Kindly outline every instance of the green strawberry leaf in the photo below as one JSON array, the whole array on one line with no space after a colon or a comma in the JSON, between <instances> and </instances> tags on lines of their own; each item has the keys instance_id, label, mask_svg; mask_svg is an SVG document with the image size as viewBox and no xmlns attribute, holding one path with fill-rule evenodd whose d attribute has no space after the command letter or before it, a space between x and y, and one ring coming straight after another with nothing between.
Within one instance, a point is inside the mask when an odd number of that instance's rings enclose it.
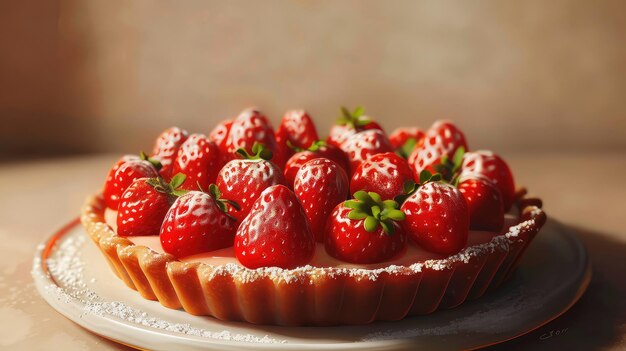
<instances>
[{"instance_id":1,"label":"green strawberry leaf","mask_svg":"<svg viewBox=\"0 0 626 351\"><path fill-rule=\"evenodd\" d=\"M144 151L141 151L139 155L141 160L147 161L152 164L152 165L157 171L157 172L162 168L162 164L159 160L154 158L150 158Z\"/></svg>"},{"instance_id":2,"label":"green strawberry leaf","mask_svg":"<svg viewBox=\"0 0 626 351\"><path fill-rule=\"evenodd\" d=\"M351 115L353 118L357 118L362 116L364 113L364 107L360 106L357 106L354 111L353 111Z\"/></svg>"},{"instance_id":3,"label":"green strawberry leaf","mask_svg":"<svg viewBox=\"0 0 626 351\"><path fill-rule=\"evenodd\" d=\"M411 154L415 148L415 147L417 143L418 139L414 138L408 138L405 142L397 151L398 154L402 157L406 159L408 159Z\"/></svg>"},{"instance_id":4,"label":"green strawberry leaf","mask_svg":"<svg viewBox=\"0 0 626 351\"><path fill-rule=\"evenodd\" d=\"M453 156L452 163L453 164L452 171L453 174L460 170L462 165L465 152L465 148L463 146L459 146L456 150Z\"/></svg>"},{"instance_id":5,"label":"green strawberry leaf","mask_svg":"<svg viewBox=\"0 0 626 351\"><path fill-rule=\"evenodd\" d=\"M364 227L367 232L374 232L378 226L379 222L380 223L375 217L371 216L367 216L364 221Z\"/></svg>"},{"instance_id":6,"label":"green strawberry leaf","mask_svg":"<svg viewBox=\"0 0 626 351\"><path fill-rule=\"evenodd\" d=\"M357 210L353 210L348 213L348 218L352 220L357 220L364 219L368 217L368 213Z\"/></svg>"},{"instance_id":7,"label":"green strawberry leaf","mask_svg":"<svg viewBox=\"0 0 626 351\"><path fill-rule=\"evenodd\" d=\"M394 228L393 221L401 221L405 219L405 213L399 209L400 205L395 200L382 200L379 194L372 192L366 192L361 190L354 193L354 199L345 201L342 206L352 209L347 216L350 220L363 220L363 224L366 231L373 232L377 230L379 223L387 234L393 234Z\"/></svg>"},{"instance_id":8,"label":"green strawberry leaf","mask_svg":"<svg viewBox=\"0 0 626 351\"><path fill-rule=\"evenodd\" d=\"M239 155L244 159L249 159L253 160L256 159L271 160L273 155L271 151L263 144L256 141L251 148L252 154L248 153L245 148L240 148L235 151L235 154Z\"/></svg>"},{"instance_id":9,"label":"green strawberry leaf","mask_svg":"<svg viewBox=\"0 0 626 351\"><path fill-rule=\"evenodd\" d=\"M176 189L180 187L184 182L186 178L186 175L182 173L177 173L179 174L174 175L171 180L169 185L175 190Z\"/></svg>"}]
</instances>

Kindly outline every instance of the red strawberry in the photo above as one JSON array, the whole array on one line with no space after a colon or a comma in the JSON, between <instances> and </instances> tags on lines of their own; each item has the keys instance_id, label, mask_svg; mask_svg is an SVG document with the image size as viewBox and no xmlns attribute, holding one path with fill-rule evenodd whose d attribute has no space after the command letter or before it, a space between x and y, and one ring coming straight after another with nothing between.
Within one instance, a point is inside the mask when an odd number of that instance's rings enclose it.
<instances>
[{"instance_id":1,"label":"red strawberry","mask_svg":"<svg viewBox=\"0 0 626 351\"><path fill-rule=\"evenodd\" d=\"M392 200L383 201L378 195L372 192L368 193L361 191L354 194L356 199L347 201L336 206L331 214L327 223L325 235L325 247L328 254L343 261L360 264L378 263L391 259L398 255L406 247L406 235L402 227L397 221L402 221L405 217L404 213L398 209L398 204Z\"/></svg>"},{"instance_id":2,"label":"red strawberry","mask_svg":"<svg viewBox=\"0 0 626 351\"><path fill-rule=\"evenodd\" d=\"M281 170L274 163L269 161L271 157L271 153L260 144L256 144L253 148L254 155L250 155L243 149L238 150L239 154L247 159L236 159L228 162L220 171L217 177L216 183L225 198L237 201L242 210L228 212L240 222L246 217L255 201L265 189L273 185L285 183Z\"/></svg>"},{"instance_id":3,"label":"red strawberry","mask_svg":"<svg viewBox=\"0 0 626 351\"><path fill-rule=\"evenodd\" d=\"M209 134L209 139L215 143L219 149L223 164L233 158L232 155L229 155L226 145L230 131L233 121L231 120L224 120L217 125Z\"/></svg>"},{"instance_id":4,"label":"red strawberry","mask_svg":"<svg viewBox=\"0 0 626 351\"><path fill-rule=\"evenodd\" d=\"M151 157L161 162L162 167L158 173L168 181L172 175L172 171L173 163L177 155L178 150L188 137L188 133L186 130L176 127L170 127L160 134L155 143Z\"/></svg>"},{"instance_id":5,"label":"red strawberry","mask_svg":"<svg viewBox=\"0 0 626 351\"><path fill-rule=\"evenodd\" d=\"M318 136L315 125L309 115L303 110L292 110L285 113L283 117L276 133L276 140L278 147L282 150L286 157L290 157L294 152L291 147L306 149L319 139Z\"/></svg>"},{"instance_id":6,"label":"red strawberry","mask_svg":"<svg viewBox=\"0 0 626 351\"><path fill-rule=\"evenodd\" d=\"M330 144L339 147L351 136L359 132L366 130L378 130L383 131L381 127L375 122L371 120L371 118L364 115L364 110L362 107L358 107L351 113L347 108L343 107L341 109L342 116L338 119L336 124L330 130L329 135L326 141Z\"/></svg>"},{"instance_id":7,"label":"red strawberry","mask_svg":"<svg viewBox=\"0 0 626 351\"><path fill-rule=\"evenodd\" d=\"M273 162L279 166L284 164L285 159L280 150L276 141L273 129L265 116L258 111L250 108L243 111L237 116L232 125L226 143L227 154L232 160L238 149L243 149L249 153L252 153L252 148L255 143L260 143L273 152Z\"/></svg>"},{"instance_id":8,"label":"red strawberry","mask_svg":"<svg viewBox=\"0 0 626 351\"><path fill-rule=\"evenodd\" d=\"M401 127L394 130L389 136L389 140L393 147L397 149L403 147L405 143L411 139L415 139L417 146L417 142L423 138L425 134L421 128L415 127Z\"/></svg>"},{"instance_id":9,"label":"red strawberry","mask_svg":"<svg viewBox=\"0 0 626 351\"><path fill-rule=\"evenodd\" d=\"M499 233L503 227L504 221L504 209L501 193L493 183L485 178L478 176L471 176L466 178L462 178L458 186L458 189L465 199L468 206L470 221L470 229L490 231Z\"/></svg>"},{"instance_id":10,"label":"red strawberry","mask_svg":"<svg viewBox=\"0 0 626 351\"><path fill-rule=\"evenodd\" d=\"M289 269L307 264L312 259L315 248L315 240L310 230L305 213L294 193L282 184L268 187L255 202L249 214L240 225L235 237L234 248L237 259L245 266L252 269L263 267L277 267Z\"/></svg>"},{"instance_id":11,"label":"red strawberry","mask_svg":"<svg viewBox=\"0 0 626 351\"><path fill-rule=\"evenodd\" d=\"M400 127L395 130L389 135L389 139L391 144L394 148L402 157L407 158L411 155L415 148L424 137L424 132L420 128L416 127Z\"/></svg>"},{"instance_id":12,"label":"red strawberry","mask_svg":"<svg viewBox=\"0 0 626 351\"><path fill-rule=\"evenodd\" d=\"M509 210L515 198L515 184L514 179L509 167L504 160L497 155L490 151L478 151L474 152L469 152L465 153L461 170L462 175L466 175L474 173L482 175L488 179L500 190L502 197L505 211Z\"/></svg>"},{"instance_id":13,"label":"red strawberry","mask_svg":"<svg viewBox=\"0 0 626 351\"><path fill-rule=\"evenodd\" d=\"M306 163L300 168L295 179L294 187L294 191L303 207L310 225L312 231L318 242L323 242L324 228L328 217L330 213L336 205L342 202L348 197L349 185L346 173L341 167L331 160L323 158L317 158Z\"/></svg>"},{"instance_id":14,"label":"red strawberry","mask_svg":"<svg viewBox=\"0 0 626 351\"><path fill-rule=\"evenodd\" d=\"M178 257L183 257L228 247L233 245L235 232L238 226L235 219L226 214L227 209L225 203L233 204L229 201L221 199L219 191L215 185L210 185L210 194L198 191L191 191L177 199L169 210L161 227L160 234L160 240L164 251Z\"/></svg>"},{"instance_id":15,"label":"red strawberry","mask_svg":"<svg viewBox=\"0 0 626 351\"><path fill-rule=\"evenodd\" d=\"M367 130L353 135L346 140L341 147L349 160L350 168L350 174L354 173L361 162L370 158L374 155L387 152L392 152L393 149L388 139L382 131L378 130Z\"/></svg>"},{"instance_id":16,"label":"red strawberry","mask_svg":"<svg viewBox=\"0 0 626 351\"><path fill-rule=\"evenodd\" d=\"M177 156L173 165L173 174L182 173L187 176L186 182L182 186L183 189L192 190L197 190L199 185L201 189L207 189L210 184L215 182L217 174L222 166L218 146L202 134L192 134L179 148Z\"/></svg>"},{"instance_id":17,"label":"red strawberry","mask_svg":"<svg viewBox=\"0 0 626 351\"><path fill-rule=\"evenodd\" d=\"M425 249L438 254L447 255L456 253L465 247L468 238L469 226L469 214L467 205L460 191L450 184L439 182L428 182L418 188L416 192L409 196L400 208L407 215L403 225L410 239Z\"/></svg>"},{"instance_id":18,"label":"red strawberry","mask_svg":"<svg viewBox=\"0 0 626 351\"><path fill-rule=\"evenodd\" d=\"M356 169L352 177L350 184L350 192L354 193L360 190L377 193L384 199L392 199L396 196L403 193L405 182L413 180L413 175L407 163L403 158L392 152L387 152L375 155L361 163Z\"/></svg>"},{"instance_id":19,"label":"red strawberry","mask_svg":"<svg viewBox=\"0 0 626 351\"><path fill-rule=\"evenodd\" d=\"M119 201L119 197L123 191L118 192L115 188L114 184L115 174L119 167L125 163L131 161L137 161L141 159L136 155L132 155L128 154L130 155L125 155L118 159L114 165L112 166L107 174L103 188L103 194L106 206L110 208L116 209Z\"/></svg>"},{"instance_id":20,"label":"red strawberry","mask_svg":"<svg viewBox=\"0 0 626 351\"><path fill-rule=\"evenodd\" d=\"M441 163L444 156L451 160L455 153L459 148L463 147L463 150L468 150L466 141L462 132L453 124L447 121L438 121L428 130L425 136L409 157L409 163L411 166L415 177L417 178L423 170L427 170L432 173L436 173L439 171L436 166ZM442 174L445 178L449 180L452 174Z\"/></svg>"},{"instance_id":21,"label":"red strawberry","mask_svg":"<svg viewBox=\"0 0 626 351\"><path fill-rule=\"evenodd\" d=\"M117 234L121 236L136 236L159 235L164 218L176 196L182 195L185 192L177 189L184 181L186 177L182 174L176 174L170 183L166 183L164 179L160 177L156 178L140 178L135 180L122 195L118 211L117 220Z\"/></svg>"},{"instance_id":22,"label":"red strawberry","mask_svg":"<svg viewBox=\"0 0 626 351\"><path fill-rule=\"evenodd\" d=\"M111 169L108 174L103 190L103 194L106 206L112 209L118 209L120 199L125 190L132 184L135 179L142 178L152 178L158 176L157 167L146 159L142 159L137 156L131 155L126 155L119 160Z\"/></svg>"},{"instance_id":23,"label":"red strawberry","mask_svg":"<svg viewBox=\"0 0 626 351\"><path fill-rule=\"evenodd\" d=\"M284 169L284 174L287 186L293 186L296 175L301 166L307 162L316 158L325 158L333 161L336 163L348 174L349 168L348 162L344 153L340 149L333 145L327 144L322 141L316 141L309 149L297 152L287 162Z\"/></svg>"}]
</instances>

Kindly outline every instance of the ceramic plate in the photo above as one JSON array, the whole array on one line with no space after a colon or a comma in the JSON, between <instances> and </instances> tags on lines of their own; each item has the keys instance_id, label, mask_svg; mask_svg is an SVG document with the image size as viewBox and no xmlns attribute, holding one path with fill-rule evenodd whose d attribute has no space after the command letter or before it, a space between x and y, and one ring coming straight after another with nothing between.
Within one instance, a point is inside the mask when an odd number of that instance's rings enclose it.
<instances>
[{"instance_id":1,"label":"ceramic plate","mask_svg":"<svg viewBox=\"0 0 626 351\"><path fill-rule=\"evenodd\" d=\"M146 300L116 277L99 251L89 239L79 222L75 220L64 227L38 248L33 265L33 276L38 290L45 300L60 313L88 330L105 337L136 348L156 350L232 350L245 348L252 350L326 350L330 349L351 350L398 350L422 348L430 350L474 349L512 339L540 327L562 314L576 302L589 284L591 273L589 262L584 246L572 231L555 221L549 220L530 246L515 274L496 291L489 292L479 299L450 310L438 311L430 315L409 318L396 322L379 322L363 326L303 327L258 326L245 323L225 322L208 317L192 316L180 310L172 310L161 306L158 302Z\"/></svg>"}]
</instances>

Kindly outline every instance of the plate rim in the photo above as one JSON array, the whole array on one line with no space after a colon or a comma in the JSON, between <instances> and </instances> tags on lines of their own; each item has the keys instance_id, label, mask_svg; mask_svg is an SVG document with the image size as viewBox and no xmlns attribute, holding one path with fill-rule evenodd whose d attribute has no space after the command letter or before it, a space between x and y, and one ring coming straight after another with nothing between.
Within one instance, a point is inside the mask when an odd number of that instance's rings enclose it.
<instances>
[{"instance_id":1,"label":"plate rim","mask_svg":"<svg viewBox=\"0 0 626 351\"><path fill-rule=\"evenodd\" d=\"M32 276L37 290L42 297L54 310L82 328L94 334L122 345L140 350L147 350L141 346L135 345L86 326L83 319L56 305L64 304L54 300L46 290L50 284L62 289L49 271L46 261L52 252L57 242L81 223L80 217L76 217L62 226L44 239L35 252ZM584 244L576 235L571 235L580 256L584 258L585 269L575 294L565 306L549 318L529 329L520 332L513 336L486 344L473 347L465 350L475 350L504 343L532 332L560 317L578 302L589 286L593 275L590 259ZM373 347L388 346L392 340L395 347L401 347L411 345L414 340L410 338L400 338L391 340L359 341L344 343L323 343L324 346L339 350L357 349ZM206 343L216 346L223 346L232 348L250 346L249 342L233 340L207 339ZM109 323L113 323L122 327L137 329L143 332L155 332L145 328L136 327L106 316L94 315L93 318ZM171 333L156 333L174 342L190 339ZM295 349L314 349L321 344L288 343ZM259 349L276 349L276 344L268 344L258 343L253 346ZM564 224L554 219L547 219L563 229L565 228Z\"/></svg>"}]
</instances>

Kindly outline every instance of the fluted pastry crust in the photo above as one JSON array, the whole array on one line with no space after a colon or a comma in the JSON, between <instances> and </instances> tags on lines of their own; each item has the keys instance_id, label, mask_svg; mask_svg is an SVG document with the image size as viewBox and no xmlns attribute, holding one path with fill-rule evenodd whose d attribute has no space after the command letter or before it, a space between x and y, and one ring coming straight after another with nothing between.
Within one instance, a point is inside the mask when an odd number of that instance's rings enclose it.
<instances>
[{"instance_id":1,"label":"fluted pastry crust","mask_svg":"<svg viewBox=\"0 0 626 351\"><path fill-rule=\"evenodd\" d=\"M287 270L276 268L262 268L253 270L234 264L216 265L181 262L171 255L159 253L117 235L106 223L104 217L105 204L101 195L88 198L82 209L81 221L90 237L103 253L115 274L131 288L136 290L146 299L159 301L163 306L176 309L181 308L193 315L207 315L223 320L248 322L257 324L296 325L320 325L364 324L379 320L398 320L407 316L427 314L439 309L451 308L481 296L488 290L496 288L512 274L527 247L547 220L539 199L524 198L525 190L519 190L516 205L519 211L518 221L504 234L496 236L488 243L468 247L459 253L444 259L417 262L409 266L390 266L379 269L338 268L334 267L319 268L308 266Z\"/></svg>"}]
</instances>

